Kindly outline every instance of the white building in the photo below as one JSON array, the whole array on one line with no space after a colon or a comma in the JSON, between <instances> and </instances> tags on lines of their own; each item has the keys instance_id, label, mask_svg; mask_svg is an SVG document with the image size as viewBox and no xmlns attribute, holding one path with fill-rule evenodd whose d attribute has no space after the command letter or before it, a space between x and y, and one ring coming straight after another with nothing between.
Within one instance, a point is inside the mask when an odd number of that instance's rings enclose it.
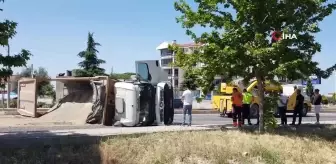
<instances>
[{"instance_id":1,"label":"white building","mask_svg":"<svg viewBox=\"0 0 336 164\"><path fill-rule=\"evenodd\" d=\"M168 42L166 41L162 43L156 48L160 53L160 65L162 69L168 73L169 77L170 81L171 80L174 87L177 91L180 87L181 89L181 84L184 80L184 70L178 67L175 67L171 64L169 63L174 63L175 61L175 54L171 51L168 48L170 44L175 44L182 48L185 53L190 55L199 44L193 43L188 43L180 44L175 42L177 41ZM194 92L195 96L199 96L201 93L199 89ZM181 92L175 91L175 95L176 97L180 96ZM195 66L198 67L202 66L202 62Z\"/></svg>"},{"instance_id":2,"label":"white building","mask_svg":"<svg viewBox=\"0 0 336 164\"><path fill-rule=\"evenodd\" d=\"M178 67L175 67L171 64L169 63L174 63L175 59L175 54L171 51L168 49L169 45L174 44L178 45L187 54L191 54L194 50L197 47L201 45L194 43L185 43L181 44L176 42L176 41L169 42L165 41L160 44L156 49L160 52L160 65L163 70L167 72L169 77L168 77L171 81L175 89L175 97L177 97L181 96L181 92L178 92L179 88L181 88L181 83L183 82L184 78L184 70ZM280 78L280 79L276 78L275 80L277 80L283 83L300 84L302 83L302 80L290 81L289 81L284 78ZM217 76L214 81L215 85L219 85L221 82L221 77ZM194 92L195 96L199 96L201 94L200 89L199 89ZM195 66L198 67L202 66L202 62ZM239 78L237 77L237 79L241 79Z\"/></svg>"}]
</instances>

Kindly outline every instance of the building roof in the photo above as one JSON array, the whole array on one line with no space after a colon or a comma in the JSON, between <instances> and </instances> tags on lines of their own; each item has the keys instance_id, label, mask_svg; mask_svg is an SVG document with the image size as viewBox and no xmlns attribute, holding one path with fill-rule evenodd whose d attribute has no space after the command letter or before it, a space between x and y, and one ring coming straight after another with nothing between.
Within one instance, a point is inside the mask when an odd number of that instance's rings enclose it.
<instances>
[{"instance_id":1,"label":"building roof","mask_svg":"<svg viewBox=\"0 0 336 164\"><path fill-rule=\"evenodd\" d=\"M194 42L190 43L176 44L180 47L185 48L189 47L193 47L201 45L202 44L192 43ZM166 41L164 42L163 42L155 49L158 50L167 49L171 43L170 43Z\"/></svg>"}]
</instances>

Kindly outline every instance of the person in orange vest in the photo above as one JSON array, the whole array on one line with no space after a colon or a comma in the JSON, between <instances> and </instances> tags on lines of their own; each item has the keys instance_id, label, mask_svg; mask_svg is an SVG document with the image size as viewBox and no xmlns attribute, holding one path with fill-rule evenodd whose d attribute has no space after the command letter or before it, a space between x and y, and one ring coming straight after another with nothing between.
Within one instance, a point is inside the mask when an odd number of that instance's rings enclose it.
<instances>
[{"instance_id":1,"label":"person in orange vest","mask_svg":"<svg viewBox=\"0 0 336 164\"><path fill-rule=\"evenodd\" d=\"M241 127L242 123L242 117L243 99L243 95L239 92L237 88L233 88L233 92L232 97L231 96L233 110L232 114L233 120L233 126L236 127Z\"/></svg>"}]
</instances>

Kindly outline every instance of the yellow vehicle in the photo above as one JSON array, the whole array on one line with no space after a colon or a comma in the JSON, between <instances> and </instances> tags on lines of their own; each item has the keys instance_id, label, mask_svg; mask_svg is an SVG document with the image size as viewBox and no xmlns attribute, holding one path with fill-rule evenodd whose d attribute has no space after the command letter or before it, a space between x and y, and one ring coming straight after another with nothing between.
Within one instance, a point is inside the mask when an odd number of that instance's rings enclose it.
<instances>
[{"instance_id":1,"label":"yellow vehicle","mask_svg":"<svg viewBox=\"0 0 336 164\"><path fill-rule=\"evenodd\" d=\"M226 115L229 117L233 116L232 115L232 106L231 97L233 90L233 88L237 88L239 92L243 92L242 91L243 88L233 85L228 85L225 83L221 83L220 93L218 93L212 96L212 108L223 113L220 115L224 116ZM279 92L280 90L284 90L286 91L284 95L288 96L287 110L288 114L293 112L296 100L296 92L294 92L294 85L274 85L270 83L266 83L265 90L265 92ZM259 106L259 100L257 96L257 81L255 80L250 83L246 89L253 94L254 98L251 104L250 110L251 118L256 117L258 116ZM301 93L304 95L305 99L303 112L303 116L306 116L309 111L311 111L311 105L310 100L308 96L305 96L305 92ZM304 91L304 87L295 85L296 86L303 91ZM274 114L278 115L278 111L276 109ZM292 88L292 93L291 91Z\"/></svg>"}]
</instances>

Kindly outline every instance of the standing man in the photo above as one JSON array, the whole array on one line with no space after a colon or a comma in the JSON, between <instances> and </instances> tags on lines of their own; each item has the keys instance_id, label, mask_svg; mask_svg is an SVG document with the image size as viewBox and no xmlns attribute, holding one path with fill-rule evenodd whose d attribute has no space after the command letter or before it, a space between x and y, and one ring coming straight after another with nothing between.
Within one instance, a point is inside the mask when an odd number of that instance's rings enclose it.
<instances>
[{"instance_id":1,"label":"standing man","mask_svg":"<svg viewBox=\"0 0 336 164\"><path fill-rule=\"evenodd\" d=\"M297 92L296 101L295 108L294 106L293 120L291 125L295 125L296 117L298 113L299 116L299 120L298 125L301 125L302 118L302 114L304 102L304 98L301 93L301 91L302 90L298 89L295 91Z\"/></svg>"},{"instance_id":2,"label":"standing man","mask_svg":"<svg viewBox=\"0 0 336 164\"><path fill-rule=\"evenodd\" d=\"M232 110L233 118L233 126L236 127L237 127L238 124L238 127L241 127L242 123L242 108L243 102L242 104L243 96L240 92L239 93L237 88L233 88L233 93L231 98L232 102L233 112ZM237 121L238 118L238 123Z\"/></svg>"},{"instance_id":3,"label":"standing man","mask_svg":"<svg viewBox=\"0 0 336 164\"><path fill-rule=\"evenodd\" d=\"M186 119L186 114L188 114L189 118L188 126L191 126L192 118L192 105L193 99L192 92L189 88L188 86L187 90L184 91L182 95L182 98L181 98L183 102L183 124L181 125L185 125Z\"/></svg>"},{"instance_id":4,"label":"standing man","mask_svg":"<svg viewBox=\"0 0 336 164\"><path fill-rule=\"evenodd\" d=\"M316 116L316 124L319 124L320 117L320 113L322 106L321 107L322 97L319 93L319 89L315 89L314 93L314 97L313 101L314 109Z\"/></svg>"},{"instance_id":5,"label":"standing man","mask_svg":"<svg viewBox=\"0 0 336 164\"><path fill-rule=\"evenodd\" d=\"M281 118L281 125L287 125L286 109L287 105L287 97L283 95L283 93L281 89L279 98L277 102L278 106L278 110Z\"/></svg>"},{"instance_id":6,"label":"standing man","mask_svg":"<svg viewBox=\"0 0 336 164\"><path fill-rule=\"evenodd\" d=\"M243 126L246 118L248 121L248 125L253 125L251 124L250 115L250 106L253 100L253 95L245 89L243 91L243 108L242 115L243 115L242 122Z\"/></svg>"}]
</instances>

